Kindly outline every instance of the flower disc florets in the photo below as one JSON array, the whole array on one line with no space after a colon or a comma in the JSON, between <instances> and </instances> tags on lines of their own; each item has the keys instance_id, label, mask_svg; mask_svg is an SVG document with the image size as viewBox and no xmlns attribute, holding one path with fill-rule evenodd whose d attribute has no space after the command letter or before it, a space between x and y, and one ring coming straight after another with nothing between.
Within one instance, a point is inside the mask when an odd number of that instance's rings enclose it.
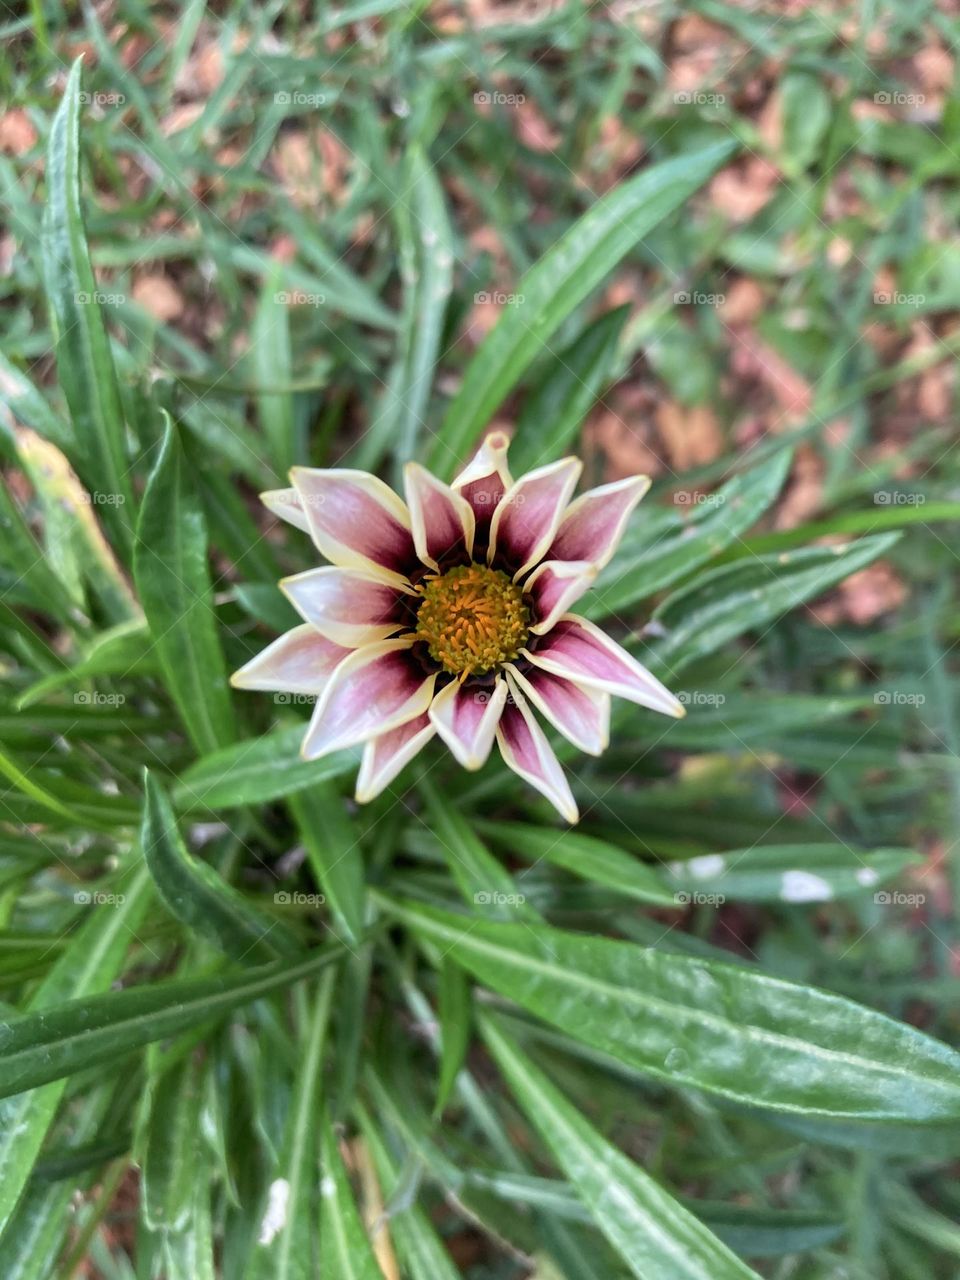
<instances>
[{"instance_id":1,"label":"flower disc florets","mask_svg":"<svg viewBox=\"0 0 960 1280\"><path fill-rule=\"evenodd\" d=\"M529 613L520 588L501 570L473 563L452 568L442 575L425 580L420 586L424 598L417 615L416 635L427 644L430 656L452 675L484 674L517 657L529 636Z\"/></svg>"}]
</instances>

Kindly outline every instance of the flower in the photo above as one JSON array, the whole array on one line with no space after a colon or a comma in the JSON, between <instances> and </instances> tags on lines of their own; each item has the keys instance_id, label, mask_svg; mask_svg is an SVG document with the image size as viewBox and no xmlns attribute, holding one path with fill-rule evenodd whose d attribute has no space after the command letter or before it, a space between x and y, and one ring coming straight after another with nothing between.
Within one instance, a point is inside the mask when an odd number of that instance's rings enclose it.
<instances>
[{"instance_id":1,"label":"flower","mask_svg":"<svg viewBox=\"0 0 960 1280\"><path fill-rule=\"evenodd\" d=\"M441 737L461 765L473 771L485 764L495 740L506 764L546 796L569 822L577 821L577 808L566 777L534 713L534 708L576 747L596 756L607 746L611 694L678 718L685 710L658 680L594 624L568 611L612 557L630 514L650 485L640 476L597 487L570 501L582 464L573 457L535 469L513 482L507 468L508 437L499 430L488 435L471 463L448 486L414 462L404 469L405 502L371 474L353 470L293 468L292 488L267 492L261 498L270 510L309 534L330 565L285 578L280 585L304 620L232 676L235 688L318 695L302 748L305 760L365 742L356 795L361 803L376 797L435 734Z\"/></svg>"}]
</instances>

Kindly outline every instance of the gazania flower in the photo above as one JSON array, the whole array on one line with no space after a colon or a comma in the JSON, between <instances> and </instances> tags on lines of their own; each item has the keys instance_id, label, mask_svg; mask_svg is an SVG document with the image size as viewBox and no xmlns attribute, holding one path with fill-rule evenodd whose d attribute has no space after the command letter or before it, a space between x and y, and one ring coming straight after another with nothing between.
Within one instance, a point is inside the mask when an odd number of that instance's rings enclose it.
<instances>
[{"instance_id":1,"label":"gazania flower","mask_svg":"<svg viewBox=\"0 0 960 1280\"><path fill-rule=\"evenodd\" d=\"M595 625L569 611L616 550L630 513L650 485L640 476L601 486L570 500L582 467L574 457L538 468L513 481L506 464L508 438L494 431L450 486L412 462L404 472L406 502L371 474L352 470L293 468L291 488L262 494L267 508L308 533L330 565L288 577L280 585L306 622L281 637L232 677L237 688L315 694L318 701L301 750L307 760L365 742L356 799L367 802L381 792L434 735L439 735L465 769L481 768L496 741L505 763L545 795L570 823L579 816L568 782L533 710L578 748L597 756L607 745L611 694L673 716L683 716L683 707L643 666Z\"/></svg>"}]
</instances>

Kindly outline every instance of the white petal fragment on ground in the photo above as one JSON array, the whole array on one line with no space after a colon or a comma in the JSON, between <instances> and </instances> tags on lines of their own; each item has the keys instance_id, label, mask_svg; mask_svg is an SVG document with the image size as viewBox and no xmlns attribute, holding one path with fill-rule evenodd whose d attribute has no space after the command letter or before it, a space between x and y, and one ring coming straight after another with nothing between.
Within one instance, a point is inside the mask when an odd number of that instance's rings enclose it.
<instances>
[{"instance_id":1,"label":"white petal fragment on ground","mask_svg":"<svg viewBox=\"0 0 960 1280\"><path fill-rule=\"evenodd\" d=\"M436 674L425 675L411 653L411 641L402 639L382 641L354 651L337 668L316 708L301 750L304 759L313 759L386 733L425 712L432 698Z\"/></svg>"},{"instance_id":2,"label":"white petal fragment on ground","mask_svg":"<svg viewBox=\"0 0 960 1280\"><path fill-rule=\"evenodd\" d=\"M365 569L389 578L403 577L416 560L407 506L389 487L376 477L357 470L325 470L297 467L291 470L291 478L306 516L314 543L325 557L339 567Z\"/></svg>"},{"instance_id":3,"label":"white petal fragment on ground","mask_svg":"<svg viewBox=\"0 0 960 1280\"><path fill-rule=\"evenodd\" d=\"M304 619L313 624L317 631L336 643L352 648L381 640L398 631L403 623L401 592L398 588L369 573L335 567L320 567L281 580L281 589Z\"/></svg>"},{"instance_id":4,"label":"white petal fragment on ground","mask_svg":"<svg viewBox=\"0 0 960 1280\"><path fill-rule=\"evenodd\" d=\"M476 520L471 506L461 494L439 480L417 463L409 463L404 469L404 481L416 552L424 563L435 568L444 557L465 550L467 557L472 555Z\"/></svg>"},{"instance_id":5,"label":"white petal fragment on ground","mask_svg":"<svg viewBox=\"0 0 960 1280\"><path fill-rule=\"evenodd\" d=\"M385 789L437 732L428 714L424 713L392 730L368 741L365 746L356 786L355 798L358 803L368 803Z\"/></svg>"},{"instance_id":6,"label":"white petal fragment on ground","mask_svg":"<svg viewBox=\"0 0 960 1280\"><path fill-rule=\"evenodd\" d=\"M511 698L504 709L497 730L497 742L504 762L521 777L546 797L569 823L576 823L579 816L577 806L563 771L545 735L535 719L522 693L508 674Z\"/></svg>"},{"instance_id":7,"label":"white petal fragment on ground","mask_svg":"<svg viewBox=\"0 0 960 1280\"><path fill-rule=\"evenodd\" d=\"M592 623L573 615L564 615L536 650L523 653L535 665L551 673L629 700L653 710L680 718L685 714L683 706L660 682L623 648Z\"/></svg>"},{"instance_id":8,"label":"white petal fragment on ground","mask_svg":"<svg viewBox=\"0 0 960 1280\"><path fill-rule=\"evenodd\" d=\"M495 512L491 526L490 547L490 561L495 553L514 566L517 577L540 560L552 542L582 469L582 463L576 458L566 458L523 475L504 495Z\"/></svg>"},{"instance_id":9,"label":"white petal fragment on ground","mask_svg":"<svg viewBox=\"0 0 960 1280\"><path fill-rule=\"evenodd\" d=\"M312 625L305 624L296 627L281 636L258 655L232 675L230 683L237 689L310 694L320 694L337 666L351 651L320 635Z\"/></svg>"},{"instance_id":10,"label":"white petal fragment on ground","mask_svg":"<svg viewBox=\"0 0 960 1280\"><path fill-rule=\"evenodd\" d=\"M581 750L595 756L602 754L609 742L610 709L611 699L608 693L584 686L541 670L528 670L526 676L513 665L509 669L514 681L533 704L560 733Z\"/></svg>"},{"instance_id":11,"label":"white petal fragment on ground","mask_svg":"<svg viewBox=\"0 0 960 1280\"><path fill-rule=\"evenodd\" d=\"M508 691L504 679L499 679L492 689L480 690L452 681L437 694L430 708L430 718L441 737L460 764L469 771L479 769L489 756Z\"/></svg>"}]
</instances>

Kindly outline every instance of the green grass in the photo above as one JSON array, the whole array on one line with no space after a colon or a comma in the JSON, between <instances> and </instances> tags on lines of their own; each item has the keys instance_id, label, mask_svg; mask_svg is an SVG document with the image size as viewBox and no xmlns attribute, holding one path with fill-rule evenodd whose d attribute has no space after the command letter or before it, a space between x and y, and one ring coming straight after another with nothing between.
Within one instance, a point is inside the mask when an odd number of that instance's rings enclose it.
<instances>
[{"instance_id":1,"label":"green grass","mask_svg":"<svg viewBox=\"0 0 960 1280\"><path fill-rule=\"evenodd\" d=\"M640 1274L679 1280L957 1280L957 1044L958 744L955 375L960 133L952 70L957 24L935 5L437 6L403 3L72 6L39 0L2 16L3 59L0 449L0 1275L136 1280L377 1275L368 1231L402 1280L612 1280ZM412 457L449 478L492 420L511 429L517 471L576 451L590 483L649 465L655 485L582 611L625 641L687 704L680 723L619 703L609 752L596 760L559 747L584 818L572 832L497 759L466 775L435 745L371 806L354 806L355 751L308 766L297 755L309 708L299 699L230 692L225 677L295 620L275 581L314 563L307 537L267 516L255 499L296 465L366 467L394 484Z\"/></svg>"}]
</instances>

